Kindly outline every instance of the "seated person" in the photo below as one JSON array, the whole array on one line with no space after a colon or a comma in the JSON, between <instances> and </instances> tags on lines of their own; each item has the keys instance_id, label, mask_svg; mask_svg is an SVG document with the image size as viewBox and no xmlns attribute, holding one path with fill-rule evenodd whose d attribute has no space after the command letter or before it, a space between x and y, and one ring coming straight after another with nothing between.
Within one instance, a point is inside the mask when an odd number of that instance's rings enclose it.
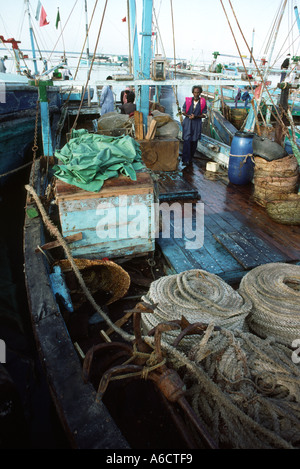
<instances>
[{"instance_id":1,"label":"seated person","mask_svg":"<svg viewBox=\"0 0 300 469\"><path fill-rule=\"evenodd\" d=\"M131 91L127 93L127 102L121 105L120 110L121 110L121 114L133 114L136 109L136 105L134 103L135 97L135 93Z\"/></svg>"}]
</instances>

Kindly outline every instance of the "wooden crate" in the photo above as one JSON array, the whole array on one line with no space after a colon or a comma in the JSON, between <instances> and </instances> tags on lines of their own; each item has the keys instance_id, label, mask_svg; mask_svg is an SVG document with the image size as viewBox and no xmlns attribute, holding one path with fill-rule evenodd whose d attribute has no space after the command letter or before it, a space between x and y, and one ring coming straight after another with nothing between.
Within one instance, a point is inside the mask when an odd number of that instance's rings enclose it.
<instances>
[{"instance_id":1,"label":"wooden crate","mask_svg":"<svg viewBox=\"0 0 300 469\"><path fill-rule=\"evenodd\" d=\"M167 138L169 139L137 140L141 147L143 161L148 168L154 171L175 171L178 169L179 147L179 139Z\"/></svg>"},{"instance_id":2,"label":"wooden crate","mask_svg":"<svg viewBox=\"0 0 300 469\"><path fill-rule=\"evenodd\" d=\"M56 198L59 209L59 213L63 237L81 232L83 238L69 245L73 256L77 258L97 259L105 257L112 259L141 255L155 250L155 233L153 227L153 218L152 205L154 201L153 182L147 171L137 172L137 181L133 181L128 177L121 175L119 177L106 180L100 192L89 192L59 180L56 184Z\"/></svg>"}]
</instances>

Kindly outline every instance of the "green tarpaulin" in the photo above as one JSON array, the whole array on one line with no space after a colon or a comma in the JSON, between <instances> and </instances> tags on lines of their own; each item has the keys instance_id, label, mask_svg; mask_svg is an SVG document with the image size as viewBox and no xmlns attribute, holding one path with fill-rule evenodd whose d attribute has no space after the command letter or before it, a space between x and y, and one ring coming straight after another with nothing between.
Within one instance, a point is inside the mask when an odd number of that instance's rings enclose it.
<instances>
[{"instance_id":1,"label":"green tarpaulin","mask_svg":"<svg viewBox=\"0 0 300 469\"><path fill-rule=\"evenodd\" d=\"M140 145L131 136L127 136L114 137L90 133L85 129L72 131L72 137L68 143L60 150L55 151L55 155L62 163L53 167L54 175L61 180L85 190L93 192L98 192L102 187L105 180L110 178L117 177L121 174L128 176L132 180L136 180L136 171L145 168L141 156Z\"/></svg>"}]
</instances>

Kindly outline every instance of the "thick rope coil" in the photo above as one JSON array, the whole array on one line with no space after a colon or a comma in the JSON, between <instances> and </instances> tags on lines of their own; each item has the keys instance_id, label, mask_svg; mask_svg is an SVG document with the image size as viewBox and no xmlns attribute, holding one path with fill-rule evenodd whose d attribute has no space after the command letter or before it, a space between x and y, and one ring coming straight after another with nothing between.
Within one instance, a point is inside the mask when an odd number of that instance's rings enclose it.
<instances>
[{"instance_id":1,"label":"thick rope coil","mask_svg":"<svg viewBox=\"0 0 300 469\"><path fill-rule=\"evenodd\" d=\"M245 330L245 319L252 307L252 303L247 298L245 302L243 297L219 277L206 271L194 269L177 274L160 278L152 283L148 292L143 298L145 302L156 305L154 314L142 314L142 322L145 333L155 327L160 323L179 319L183 316L191 323L199 322L207 324L213 322L218 326L233 330L234 329ZM172 343L178 334L178 331L169 331L163 333L166 341ZM181 346L194 340L194 336L188 336L182 341Z\"/></svg>"},{"instance_id":2,"label":"thick rope coil","mask_svg":"<svg viewBox=\"0 0 300 469\"><path fill-rule=\"evenodd\" d=\"M251 331L263 338L270 337L291 348L293 340L300 338L300 266L282 263L272 263L259 266L253 269L243 277L238 291L245 299L247 298L254 304L251 312L247 318L247 322Z\"/></svg>"}]
</instances>

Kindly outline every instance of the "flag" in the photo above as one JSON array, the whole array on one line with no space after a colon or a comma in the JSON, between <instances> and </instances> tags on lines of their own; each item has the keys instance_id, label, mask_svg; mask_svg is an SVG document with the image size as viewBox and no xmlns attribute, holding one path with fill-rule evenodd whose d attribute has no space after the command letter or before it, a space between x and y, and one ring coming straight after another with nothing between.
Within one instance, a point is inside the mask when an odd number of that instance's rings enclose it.
<instances>
[{"instance_id":1,"label":"flag","mask_svg":"<svg viewBox=\"0 0 300 469\"><path fill-rule=\"evenodd\" d=\"M59 8L58 10L56 20L56 29L58 29L58 25L60 21L60 17Z\"/></svg>"},{"instance_id":2,"label":"flag","mask_svg":"<svg viewBox=\"0 0 300 469\"><path fill-rule=\"evenodd\" d=\"M122 17L122 22L126 22L126 17L124 17L123 19Z\"/></svg>"},{"instance_id":3,"label":"flag","mask_svg":"<svg viewBox=\"0 0 300 469\"><path fill-rule=\"evenodd\" d=\"M41 1L39 0L37 6L35 18L37 22L38 21L40 16L41 5Z\"/></svg>"},{"instance_id":4,"label":"flag","mask_svg":"<svg viewBox=\"0 0 300 469\"><path fill-rule=\"evenodd\" d=\"M40 25L39 23L40 27L50 24L49 23L47 20L47 15L42 5L41 8Z\"/></svg>"}]
</instances>

